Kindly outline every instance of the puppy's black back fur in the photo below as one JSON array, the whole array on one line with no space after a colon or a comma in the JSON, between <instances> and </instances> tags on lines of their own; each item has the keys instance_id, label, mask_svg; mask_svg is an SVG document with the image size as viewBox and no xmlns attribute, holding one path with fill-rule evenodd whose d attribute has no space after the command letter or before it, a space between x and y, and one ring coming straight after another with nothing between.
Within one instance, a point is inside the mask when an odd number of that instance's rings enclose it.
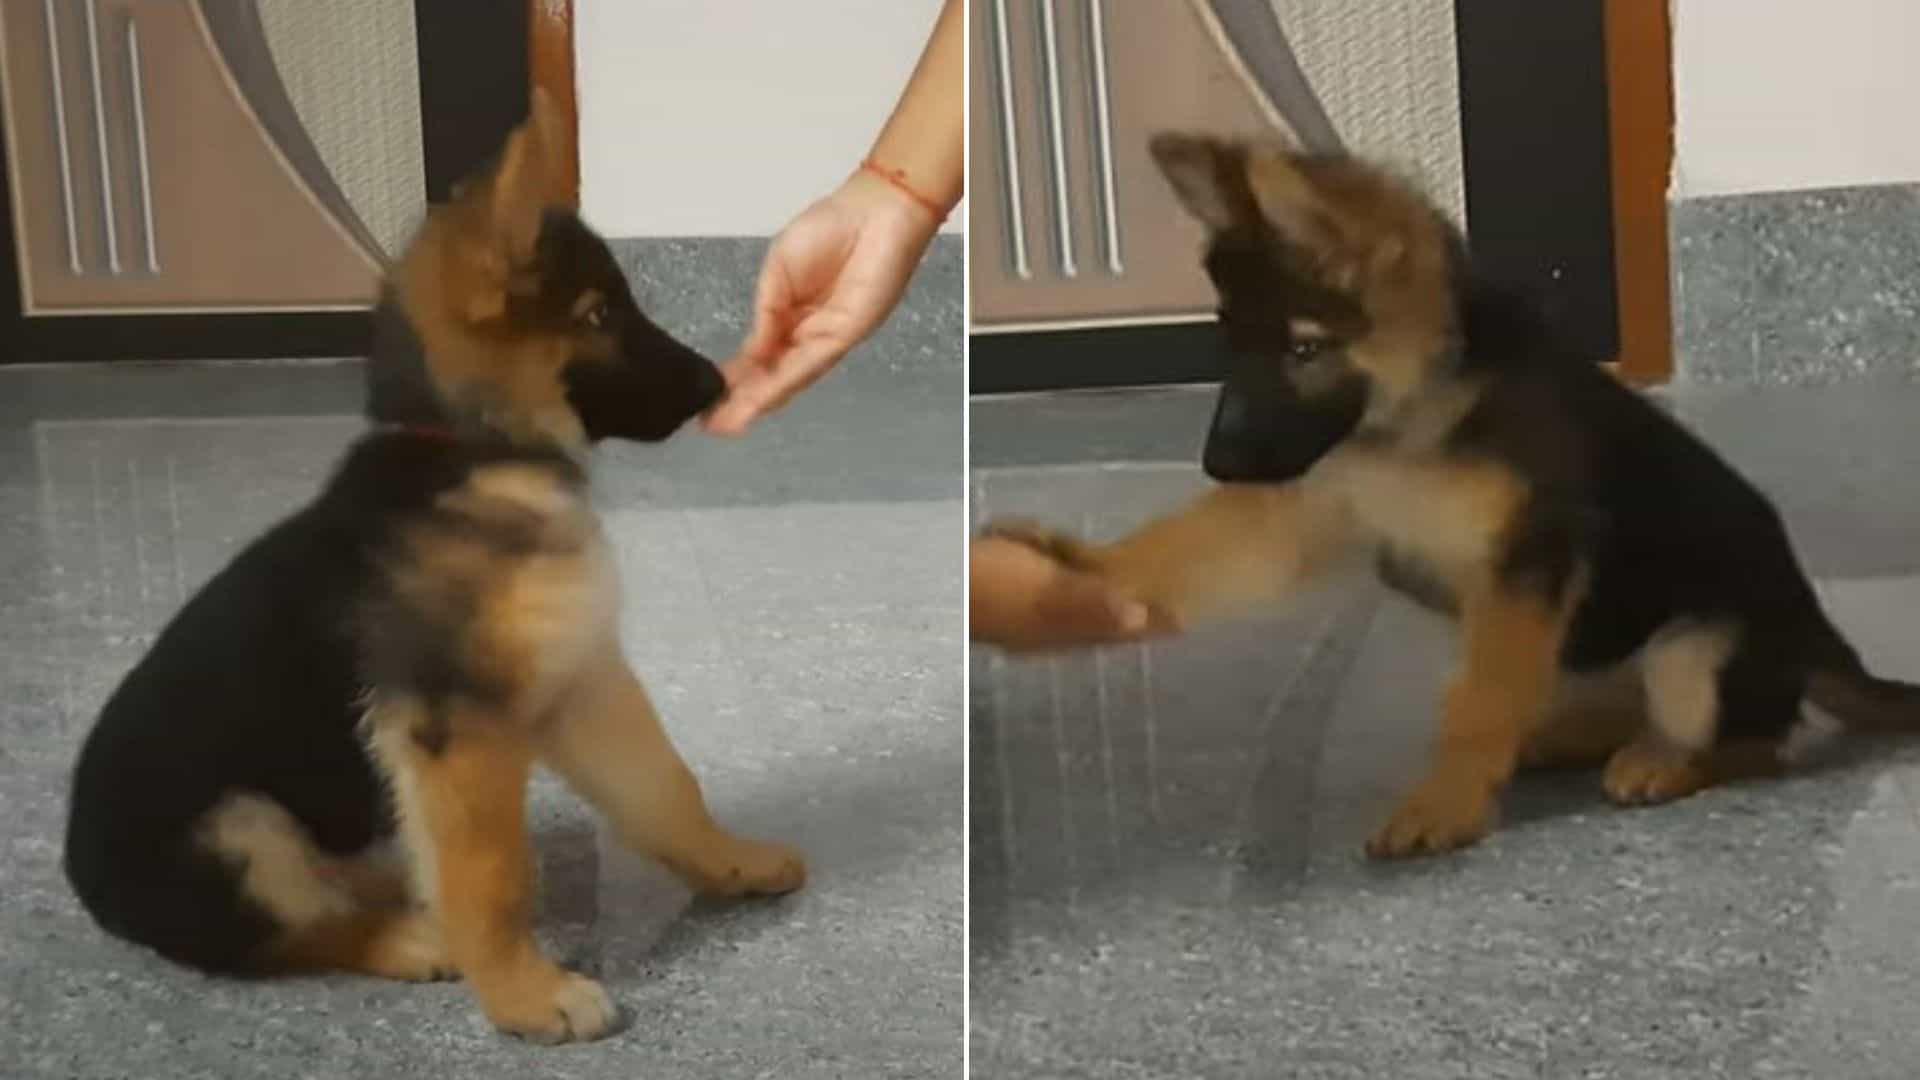
<instances>
[{"instance_id":1,"label":"puppy's black back fur","mask_svg":"<svg viewBox=\"0 0 1920 1080\"><path fill-rule=\"evenodd\" d=\"M1857 670L1859 661L1825 616L1777 511L1766 497L1702 441L1667 414L1590 362L1559 347L1525 299L1482 286L1468 292L1462 312L1465 340L1460 374L1483 385L1473 408L1450 435L1451 451L1494 459L1527 479L1530 498L1507 557L1506 573L1542 575L1559 586L1580 566L1588 576L1563 646L1563 665L1573 671L1603 670L1630 657L1661 629L1681 621L1738 626L1740 642L1721 674L1723 737L1778 736L1795 722L1810 676L1823 669Z\"/></svg>"}]
</instances>

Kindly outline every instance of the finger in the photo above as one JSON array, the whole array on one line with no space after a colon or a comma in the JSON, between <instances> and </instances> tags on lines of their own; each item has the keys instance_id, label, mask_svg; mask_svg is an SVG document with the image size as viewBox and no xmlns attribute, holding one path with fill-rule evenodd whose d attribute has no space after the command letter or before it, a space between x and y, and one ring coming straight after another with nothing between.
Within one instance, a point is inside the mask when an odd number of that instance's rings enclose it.
<instances>
[{"instance_id":1,"label":"finger","mask_svg":"<svg viewBox=\"0 0 1920 1080\"><path fill-rule=\"evenodd\" d=\"M756 368L744 374L741 381L731 386L728 392L709 412L702 420L703 427L711 433L723 435L741 435L765 410L763 405L767 392L764 388L767 376L764 370Z\"/></svg>"},{"instance_id":2,"label":"finger","mask_svg":"<svg viewBox=\"0 0 1920 1080\"><path fill-rule=\"evenodd\" d=\"M817 338L797 344L758 385L765 390L759 404L760 416L782 408L797 394L816 382L832 369L851 347L852 341L836 336L832 338Z\"/></svg>"},{"instance_id":3,"label":"finger","mask_svg":"<svg viewBox=\"0 0 1920 1080\"><path fill-rule=\"evenodd\" d=\"M740 435L756 414L748 403L755 400L753 387L767 378L780 362L779 351L789 331L790 312L776 306L759 312L747 339L733 357L717 365L726 384L725 394L699 418L702 428L712 434Z\"/></svg>"},{"instance_id":4,"label":"finger","mask_svg":"<svg viewBox=\"0 0 1920 1080\"><path fill-rule=\"evenodd\" d=\"M707 421L708 429L724 435L742 432L757 419L779 409L796 394L823 376L844 353L845 347L838 341L816 338L798 343L767 366L755 365L714 409Z\"/></svg>"},{"instance_id":5,"label":"finger","mask_svg":"<svg viewBox=\"0 0 1920 1080\"><path fill-rule=\"evenodd\" d=\"M736 436L744 433L751 418L751 414L741 409L731 395L727 395L698 419L702 430L712 435L723 436Z\"/></svg>"},{"instance_id":6,"label":"finger","mask_svg":"<svg viewBox=\"0 0 1920 1080\"><path fill-rule=\"evenodd\" d=\"M755 366L751 361L740 355L715 365L723 379L723 389L719 398L699 415L698 421L701 427L711 434L737 434L737 431L721 429L715 426L715 418L725 407L739 385L750 378Z\"/></svg>"},{"instance_id":7,"label":"finger","mask_svg":"<svg viewBox=\"0 0 1920 1080\"><path fill-rule=\"evenodd\" d=\"M747 335L734 358L764 362L770 361L791 330L794 309L792 284L783 252L782 239L778 237L762 262L755 284L752 302L752 320Z\"/></svg>"},{"instance_id":8,"label":"finger","mask_svg":"<svg viewBox=\"0 0 1920 1080\"><path fill-rule=\"evenodd\" d=\"M1140 600L1117 592L1096 576L1075 572L1062 572L1035 596L1023 623L1015 632L1005 635L1004 646L1013 652L1042 652L1128 642L1168 634L1177 629L1172 619Z\"/></svg>"},{"instance_id":9,"label":"finger","mask_svg":"<svg viewBox=\"0 0 1920 1080\"><path fill-rule=\"evenodd\" d=\"M748 334L735 355L735 359L766 365L775 357L781 344L791 332L793 319L788 291L784 285L784 275L769 268L763 275L755 297L753 321Z\"/></svg>"},{"instance_id":10,"label":"finger","mask_svg":"<svg viewBox=\"0 0 1920 1080\"><path fill-rule=\"evenodd\" d=\"M1102 580L1089 574L1063 571L1036 598L1034 613L1036 635L1066 643L1098 643L1113 640L1146 631L1152 615L1144 603L1116 592Z\"/></svg>"}]
</instances>

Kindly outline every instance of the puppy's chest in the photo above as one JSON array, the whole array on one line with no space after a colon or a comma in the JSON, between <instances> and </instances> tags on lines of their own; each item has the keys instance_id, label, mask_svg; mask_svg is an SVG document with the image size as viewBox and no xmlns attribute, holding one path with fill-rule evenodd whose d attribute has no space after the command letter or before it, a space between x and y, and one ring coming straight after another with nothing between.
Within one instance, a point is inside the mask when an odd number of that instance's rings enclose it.
<instances>
[{"instance_id":1,"label":"puppy's chest","mask_svg":"<svg viewBox=\"0 0 1920 1080\"><path fill-rule=\"evenodd\" d=\"M1331 457L1314 481L1335 486L1363 540L1376 551L1376 570L1384 583L1425 606L1441 612L1457 611L1459 594L1500 556L1504 540L1526 502L1527 486L1521 477L1495 462L1422 457L1358 450Z\"/></svg>"},{"instance_id":2,"label":"puppy's chest","mask_svg":"<svg viewBox=\"0 0 1920 1080\"><path fill-rule=\"evenodd\" d=\"M1415 554L1389 546L1382 546L1375 555L1375 571L1380 581L1391 589L1428 611L1451 617L1458 616L1460 609L1458 590L1448 577Z\"/></svg>"},{"instance_id":3,"label":"puppy's chest","mask_svg":"<svg viewBox=\"0 0 1920 1080\"><path fill-rule=\"evenodd\" d=\"M560 693L616 630L621 591L614 560L599 521L582 489L558 481L541 469L519 466L494 466L475 471L465 484L440 497L430 518L411 533L407 563L399 578L401 590L424 624L443 627L446 647L475 684L495 688L497 697L534 707Z\"/></svg>"}]
</instances>

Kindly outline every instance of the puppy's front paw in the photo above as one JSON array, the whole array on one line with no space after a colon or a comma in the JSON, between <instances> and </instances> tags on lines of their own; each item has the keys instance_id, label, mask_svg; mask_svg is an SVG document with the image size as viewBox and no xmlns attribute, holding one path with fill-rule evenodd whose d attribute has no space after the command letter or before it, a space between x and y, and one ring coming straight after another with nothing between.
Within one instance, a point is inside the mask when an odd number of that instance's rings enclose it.
<instances>
[{"instance_id":1,"label":"puppy's front paw","mask_svg":"<svg viewBox=\"0 0 1920 1080\"><path fill-rule=\"evenodd\" d=\"M1369 840L1366 853L1375 858L1392 858L1444 852L1468 845L1483 837L1493 826L1495 807L1492 789L1476 776L1436 773L1428 777L1405 798L1387 822Z\"/></svg>"},{"instance_id":2,"label":"puppy's front paw","mask_svg":"<svg viewBox=\"0 0 1920 1080\"><path fill-rule=\"evenodd\" d=\"M1026 546L1072 569L1093 571L1101 568L1097 548L1081 539L1033 520L1018 518L1003 518L990 521L981 532L982 537L1002 539Z\"/></svg>"},{"instance_id":3,"label":"puppy's front paw","mask_svg":"<svg viewBox=\"0 0 1920 1080\"><path fill-rule=\"evenodd\" d=\"M508 981L490 986L480 995L487 1017L501 1030L544 1045L597 1039L611 1032L618 1013L609 995L595 980L543 963Z\"/></svg>"},{"instance_id":4,"label":"puppy's front paw","mask_svg":"<svg viewBox=\"0 0 1920 1080\"><path fill-rule=\"evenodd\" d=\"M714 896L778 895L798 890L806 881L806 866L803 856L796 850L785 845L754 841L730 836L728 842L713 851L693 877L695 886L701 891Z\"/></svg>"}]
</instances>

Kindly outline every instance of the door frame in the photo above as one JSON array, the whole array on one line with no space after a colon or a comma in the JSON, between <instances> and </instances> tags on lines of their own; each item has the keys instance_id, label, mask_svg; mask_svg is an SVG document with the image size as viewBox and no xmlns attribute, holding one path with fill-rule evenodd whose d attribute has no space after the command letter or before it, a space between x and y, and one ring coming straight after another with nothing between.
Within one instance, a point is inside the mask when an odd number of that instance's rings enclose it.
<instances>
[{"instance_id":1,"label":"door frame","mask_svg":"<svg viewBox=\"0 0 1920 1080\"><path fill-rule=\"evenodd\" d=\"M1663 381L1673 371L1666 190L1672 143L1671 45L1665 0L1587 0L1575 5L1457 0L1455 8L1461 102L1464 179L1476 266L1499 279L1520 284L1540 295L1552 318L1584 352L1631 382ZM980 394L1211 382L1219 380L1224 362L1214 322L1208 320L1132 326L969 334L969 391ZM1514 55L1530 55L1532 64L1513 64Z\"/></svg>"},{"instance_id":2,"label":"door frame","mask_svg":"<svg viewBox=\"0 0 1920 1080\"><path fill-rule=\"evenodd\" d=\"M470 0L415 0L425 190L428 202L444 202L456 182L496 154L504 134L526 114L531 86L537 82L552 92L570 133L577 130L572 47L572 0L526 0L522 3L474 3ZM0 364L188 359L347 358L365 356L372 339L371 311L212 313L30 316L23 314L12 217L11 174L5 156L4 130L0 130L0 267ZM577 155L570 182L577 187Z\"/></svg>"}]
</instances>

